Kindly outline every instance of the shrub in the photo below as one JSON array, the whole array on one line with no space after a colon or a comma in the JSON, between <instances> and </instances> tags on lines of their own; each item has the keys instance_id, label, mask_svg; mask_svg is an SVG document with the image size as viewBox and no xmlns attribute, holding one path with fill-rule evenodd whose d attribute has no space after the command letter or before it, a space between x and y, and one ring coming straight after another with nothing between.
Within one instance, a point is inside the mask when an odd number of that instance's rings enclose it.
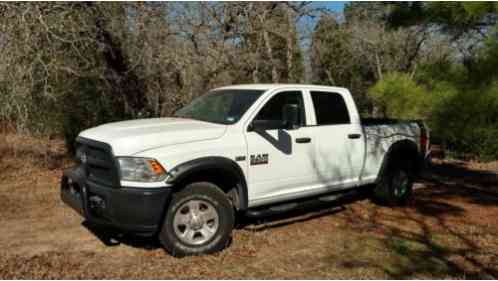
<instances>
[{"instance_id":1,"label":"shrub","mask_svg":"<svg viewBox=\"0 0 498 281\"><path fill-rule=\"evenodd\" d=\"M470 85L463 87L451 79L431 80L424 79L427 86L425 87L418 84L406 74L396 73L391 73L372 87L368 93L375 103L380 108L386 117L404 119L425 119L431 130L432 137L439 139L450 149L460 154L472 154L485 161L498 159L498 80L485 86Z\"/></svg>"},{"instance_id":2,"label":"shrub","mask_svg":"<svg viewBox=\"0 0 498 281\"><path fill-rule=\"evenodd\" d=\"M419 119L424 118L429 114L430 96L425 88L419 85L414 81L407 74L394 72L385 76L385 78L377 82L368 92L369 97L373 100L374 104L379 107L384 117L404 119Z\"/></svg>"},{"instance_id":3,"label":"shrub","mask_svg":"<svg viewBox=\"0 0 498 281\"><path fill-rule=\"evenodd\" d=\"M480 89L461 90L452 92L434 103L433 111L429 122L434 133L444 140L449 147L459 152L474 154L483 160L489 160L498 159L498 81Z\"/></svg>"},{"instance_id":4,"label":"shrub","mask_svg":"<svg viewBox=\"0 0 498 281\"><path fill-rule=\"evenodd\" d=\"M435 130L437 130L454 150L477 155L483 160L489 160L498 159L498 118L498 82L494 82L488 86L480 89L475 89L467 91L463 90L446 101L445 105L440 105L435 112L432 122Z\"/></svg>"}]
</instances>

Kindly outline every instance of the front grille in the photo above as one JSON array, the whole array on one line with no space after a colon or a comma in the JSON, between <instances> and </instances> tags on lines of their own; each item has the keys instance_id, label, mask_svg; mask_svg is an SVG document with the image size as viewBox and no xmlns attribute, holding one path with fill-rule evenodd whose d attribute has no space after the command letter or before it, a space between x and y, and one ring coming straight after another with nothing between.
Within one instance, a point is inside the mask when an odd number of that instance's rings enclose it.
<instances>
[{"instance_id":1,"label":"front grille","mask_svg":"<svg viewBox=\"0 0 498 281\"><path fill-rule=\"evenodd\" d=\"M81 164L84 166L86 179L98 184L113 187L111 186L119 187L119 178L118 169L114 158L112 154L112 149L108 144L82 138L77 138L77 146L78 154L80 155L84 154L86 157L86 162Z\"/></svg>"}]
</instances>

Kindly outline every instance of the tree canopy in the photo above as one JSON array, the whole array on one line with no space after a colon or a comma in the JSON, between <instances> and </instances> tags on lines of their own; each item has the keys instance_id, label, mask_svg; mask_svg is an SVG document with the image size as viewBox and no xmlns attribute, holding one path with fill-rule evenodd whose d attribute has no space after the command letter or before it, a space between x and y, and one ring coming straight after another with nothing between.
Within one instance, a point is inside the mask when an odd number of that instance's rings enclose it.
<instances>
[{"instance_id":1,"label":"tree canopy","mask_svg":"<svg viewBox=\"0 0 498 281\"><path fill-rule=\"evenodd\" d=\"M498 4L493 2L353 2L346 4L343 14L337 14L304 2L254 2L86 3L4 3L0 4L0 123L14 125L17 130L35 134L64 135L70 147L79 130L106 122L131 118L168 116L194 98L217 86L240 83L313 83L346 87L350 89L363 115L384 117L423 118L434 128L433 133L454 150L489 158L497 158L498 148L493 150L492 140L498 130L496 86L498 63L498 31L497 18Z\"/></svg>"}]
</instances>

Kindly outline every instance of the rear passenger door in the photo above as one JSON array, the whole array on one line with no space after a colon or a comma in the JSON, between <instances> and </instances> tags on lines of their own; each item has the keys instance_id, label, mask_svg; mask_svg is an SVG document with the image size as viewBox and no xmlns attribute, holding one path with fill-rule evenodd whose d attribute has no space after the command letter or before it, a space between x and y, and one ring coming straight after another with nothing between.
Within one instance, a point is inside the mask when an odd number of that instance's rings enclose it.
<instances>
[{"instance_id":1,"label":"rear passenger door","mask_svg":"<svg viewBox=\"0 0 498 281\"><path fill-rule=\"evenodd\" d=\"M354 102L344 94L326 91L310 91L310 96L312 101L315 119L312 132L313 136L314 152L313 158L317 176L318 183L325 186L330 189L337 189L350 187L355 185L359 178L363 163L364 151L364 143L361 126L358 120L353 120L347 105L349 102L349 108L354 107Z\"/></svg>"}]
</instances>

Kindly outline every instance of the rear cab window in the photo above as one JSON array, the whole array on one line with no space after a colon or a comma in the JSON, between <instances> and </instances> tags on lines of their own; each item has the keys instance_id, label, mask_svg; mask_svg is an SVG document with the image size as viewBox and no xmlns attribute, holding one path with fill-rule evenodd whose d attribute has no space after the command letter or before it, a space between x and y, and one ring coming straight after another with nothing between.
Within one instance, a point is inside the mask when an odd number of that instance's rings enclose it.
<instances>
[{"instance_id":1,"label":"rear cab window","mask_svg":"<svg viewBox=\"0 0 498 281\"><path fill-rule=\"evenodd\" d=\"M324 125L339 125L350 124L351 120L348 109L345 102L343 98L340 94L332 92L318 91L310 91L310 93L315 112L317 126Z\"/></svg>"}]
</instances>

